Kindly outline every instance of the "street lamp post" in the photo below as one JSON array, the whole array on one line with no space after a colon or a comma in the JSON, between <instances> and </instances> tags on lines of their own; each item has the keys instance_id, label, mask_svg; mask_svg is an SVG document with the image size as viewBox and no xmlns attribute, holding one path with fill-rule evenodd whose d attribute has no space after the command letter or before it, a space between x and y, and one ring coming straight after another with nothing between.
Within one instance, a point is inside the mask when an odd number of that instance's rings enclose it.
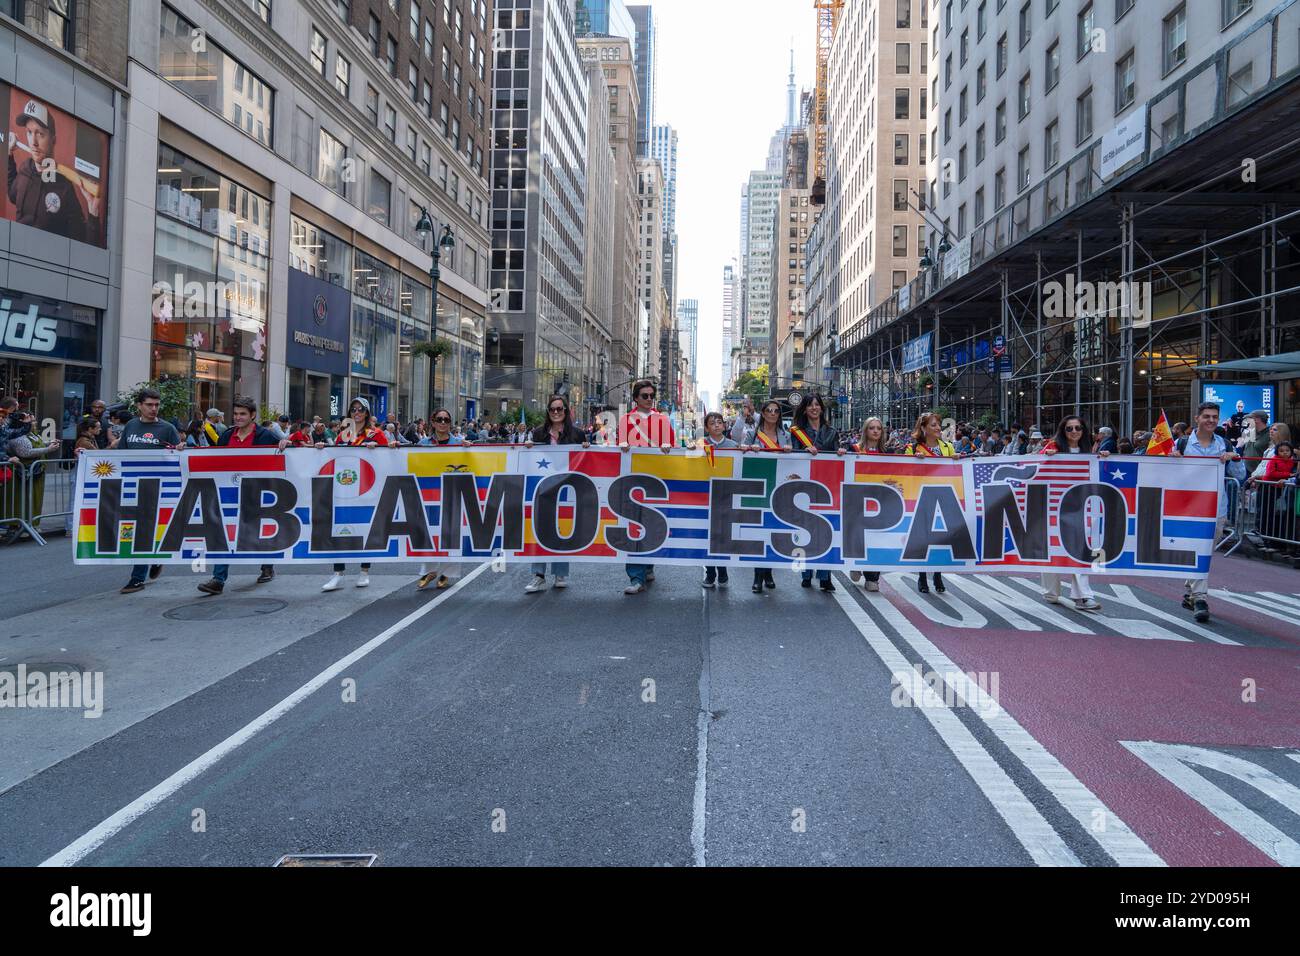
<instances>
[{"instance_id":1,"label":"street lamp post","mask_svg":"<svg viewBox=\"0 0 1300 956\"><path fill-rule=\"evenodd\" d=\"M440 259L443 248L452 249L455 244L455 237L450 224L445 224L439 237L433 244L429 274L431 282L431 341L436 341L438 325L437 314L438 288L440 277ZM423 239L433 235L434 225L426 206L421 206L421 214L414 231ZM436 369L437 355L433 353L430 357L430 388L434 403L437 404L436 383ZM430 407L429 415L435 410Z\"/></svg>"}]
</instances>

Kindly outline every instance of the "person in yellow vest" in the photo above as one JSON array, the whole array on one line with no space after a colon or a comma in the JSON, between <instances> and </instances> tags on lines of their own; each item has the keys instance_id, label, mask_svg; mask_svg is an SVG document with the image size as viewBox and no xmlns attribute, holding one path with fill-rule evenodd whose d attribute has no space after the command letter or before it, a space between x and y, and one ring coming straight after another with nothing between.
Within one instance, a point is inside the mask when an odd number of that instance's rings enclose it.
<instances>
[{"instance_id":1,"label":"person in yellow vest","mask_svg":"<svg viewBox=\"0 0 1300 956\"><path fill-rule=\"evenodd\" d=\"M956 449L952 443L942 438L942 421L939 415L933 412L925 412L920 416L904 453L918 458L939 457L952 458L956 457ZM930 593L926 572L920 572L918 576L918 592L923 593ZM944 594L946 590L940 572L933 573L935 591Z\"/></svg>"}]
</instances>

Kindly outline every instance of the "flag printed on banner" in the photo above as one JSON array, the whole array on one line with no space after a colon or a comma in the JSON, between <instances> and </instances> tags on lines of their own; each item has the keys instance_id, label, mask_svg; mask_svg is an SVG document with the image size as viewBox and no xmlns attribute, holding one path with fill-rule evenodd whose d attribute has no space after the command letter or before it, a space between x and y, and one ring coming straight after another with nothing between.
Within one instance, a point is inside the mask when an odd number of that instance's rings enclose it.
<instances>
[{"instance_id":1,"label":"flag printed on banner","mask_svg":"<svg viewBox=\"0 0 1300 956\"><path fill-rule=\"evenodd\" d=\"M517 459L518 451L485 451L467 446L441 446L435 451L410 449L406 454L406 471L416 478L435 546L433 551L413 550L408 542L403 553L411 557L422 558L448 557L453 552L461 552L468 556L476 553L469 549L468 539L462 535L462 540L444 544L440 538L442 478L445 474L471 474L475 476L476 491L481 502L486 500L492 475L507 471ZM499 536L494 542L494 549L500 546Z\"/></svg>"},{"instance_id":2,"label":"flag printed on banner","mask_svg":"<svg viewBox=\"0 0 1300 956\"><path fill-rule=\"evenodd\" d=\"M333 492L335 500L342 498L357 498L365 495L373 488L376 478L374 467L369 461L355 455L341 455L332 459L319 469L317 474L321 476L331 476L334 480Z\"/></svg>"},{"instance_id":3,"label":"flag printed on banner","mask_svg":"<svg viewBox=\"0 0 1300 956\"><path fill-rule=\"evenodd\" d=\"M631 472L660 478L667 488L667 499L651 498L640 492L634 492L633 497L637 500L650 502L671 521L669 536L663 547L642 557L649 563L663 559L705 559L709 553L708 546L710 483L714 478L732 478L740 452L720 451L711 462L707 455L693 454L666 455L660 450L630 452ZM640 537L634 530L633 537Z\"/></svg>"},{"instance_id":4,"label":"flag printed on banner","mask_svg":"<svg viewBox=\"0 0 1300 956\"><path fill-rule=\"evenodd\" d=\"M977 533L982 536L985 511L984 491L991 484L1005 484L1011 486L1020 515L1025 516L1028 490L1032 485L1046 485L1048 492L1049 533L1048 539L1050 559L1046 562L1021 559L1015 552L1014 542L1008 530L1004 542L1004 563L1075 568L1089 566L1070 557L1062 548L1059 531L1058 512L1062 497L1072 486L1093 480L1093 468L1098 460L1091 457L1061 453L1041 460L978 462L972 465ZM1085 528L1093 532L1093 517L1090 510L1085 515Z\"/></svg>"},{"instance_id":5,"label":"flag printed on banner","mask_svg":"<svg viewBox=\"0 0 1300 956\"><path fill-rule=\"evenodd\" d=\"M914 512L917 498L922 487L929 485L946 485L954 489L960 501L965 499L965 489L962 463L955 460L937 458L917 459L889 456L867 456L854 462L854 481L888 485L897 489L904 498L906 510L909 515Z\"/></svg>"},{"instance_id":6,"label":"flag printed on banner","mask_svg":"<svg viewBox=\"0 0 1300 956\"><path fill-rule=\"evenodd\" d=\"M617 552L605 542L605 529L617 523L617 518L608 507L601 507L595 540L586 548L569 552L552 552L538 545L533 525L533 502L538 487L547 477L569 473L581 474L590 479L604 498L612 481L622 473L621 451L617 450L592 449L570 450L554 446L536 446L532 449L516 451L520 471L525 475L525 517L523 554L531 557L564 559L570 557L593 556L615 557ZM571 488L562 492L557 514L557 529L566 538L573 533L575 514L575 497Z\"/></svg>"},{"instance_id":7,"label":"flag printed on banner","mask_svg":"<svg viewBox=\"0 0 1300 956\"><path fill-rule=\"evenodd\" d=\"M1159 512L1161 547L1172 550L1199 551L1206 542L1213 542L1218 512L1218 491L1203 491L1164 487L1162 491L1161 506ZM1162 474L1168 477L1170 465L1122 460L1102 460L1099 464L1099 479L1119 490L1127 502L1130 514L1136 514L1138 488L1148 485L1160 485L1159 479L1146 479L1158 467L1163 468ZM1129 546L1119 562L1108 563L1107 567L1121 569L1134 567L1136 558ZM1207 553L1198 566L1208 567L1209 557ZM1220 470L1215 469L1216 479Z\"/></svg>"},{"instance_id":8,"label":"flag printed on banner","mask_svg":"<svg viewBox=\"0 0 1300 956\"><path fill-rule=\"evenodd\" d=\"M137 501L138 484L141 479L157 479L159 483L159 518L155 538L160 541L181 493L184 481L180 455L174 452L160 457L117 457L85 455L81 484L81 507L77 510L76 554L79 559L95 557L96 511L102 480L122 480L122 503L133 504ZM118 555L134 554L134 522L124 522L119 537Z\"/></svg>"}]
</instances>

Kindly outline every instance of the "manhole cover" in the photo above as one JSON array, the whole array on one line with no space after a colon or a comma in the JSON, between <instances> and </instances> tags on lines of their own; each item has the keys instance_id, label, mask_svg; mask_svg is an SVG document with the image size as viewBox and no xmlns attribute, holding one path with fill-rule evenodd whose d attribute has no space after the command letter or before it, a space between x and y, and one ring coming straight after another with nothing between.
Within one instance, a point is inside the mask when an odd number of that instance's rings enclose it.
<instances>
[{"instance_id":1,"label":"manhole cover","mask_svg":"<svg viewBox=\"0 0 1300 956\"><path fill-rule=\"evenodd\" d=\"M187 621L207 621L246 618L274 613L286 607L286 602L277 599L263 598L222 597L218 596L175 607L164 612L163 616L169 619Z\"/></svg>"},{"instance_id":2,"label":"manhole cover","mask_svg":"<svg viewBox=\"0 0 1300 956\"><path fill-rule=\"evenodd\" d=\"M290 854L281 857L273 867L371 867L377 859L377 854Z\"/></svg>"}]
</instances>

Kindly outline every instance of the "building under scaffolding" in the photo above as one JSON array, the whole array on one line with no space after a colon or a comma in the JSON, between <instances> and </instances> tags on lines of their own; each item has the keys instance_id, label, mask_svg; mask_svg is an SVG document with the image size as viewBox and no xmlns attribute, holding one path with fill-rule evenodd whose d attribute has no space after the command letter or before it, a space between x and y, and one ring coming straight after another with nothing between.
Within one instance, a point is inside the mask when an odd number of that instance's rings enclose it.
<instances>
[{"instance_id":1,"label":"building under scaffolding","mask_svg":"<svg viewBox=\"0 0 1300 956\"><path fill-rule=\"evenodd\" d=\"M1145 104L1145 149L1119 170L1106 169L1104 136L962 238L940 247L943 254L888 300L841 333L834 364L851 397L850 422L881 413L894 425L913 423L922 410L939 410L963 422L987 417L1047 428L1076 410L1095 425L1108 424L1125 434L1152 426L1163 408L1172 422L1190 420L1204 381L1235 378L1214 365L1300 350L1300 55L1300 3L1288 3ZM1300 363L1283 363L1268 375L1279 386L1277 419L1300 419Z\"/></svg>"}]
</instances>

